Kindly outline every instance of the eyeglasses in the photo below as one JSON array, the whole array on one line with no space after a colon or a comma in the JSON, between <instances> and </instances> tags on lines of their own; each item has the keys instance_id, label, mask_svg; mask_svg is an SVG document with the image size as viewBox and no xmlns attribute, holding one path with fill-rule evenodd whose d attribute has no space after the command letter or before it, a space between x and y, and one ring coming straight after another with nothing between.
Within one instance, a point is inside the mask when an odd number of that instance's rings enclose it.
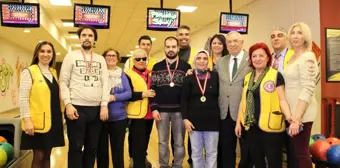
<instances>
[{"instance_id":1,"label":"eyeglasses","mask_svg":"<svg viewBox=\"0 0 340 168\"><path fill-rule=\"evenodd\" d=\"M145 61L147 60L147 57L142 57L144 58L135 58L136 61L139 62L142 60Z\"/></svg>"},{"instance_id":2,"label":"eyeglasses","mask_svg":"<svg viewBox=\"0 0 340 168\"><path fill-rule=\"evenodd\" d=\"M104 57L116 58L118 56L116 55L109 55L111 54L107 55Z\"/></svg>"}]
</instances>

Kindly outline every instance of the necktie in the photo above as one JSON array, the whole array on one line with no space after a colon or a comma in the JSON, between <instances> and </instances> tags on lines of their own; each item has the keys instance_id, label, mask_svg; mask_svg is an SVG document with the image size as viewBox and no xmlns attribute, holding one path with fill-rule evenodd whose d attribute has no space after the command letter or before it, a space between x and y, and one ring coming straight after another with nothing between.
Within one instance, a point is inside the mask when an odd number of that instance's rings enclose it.
<instances>
[{"instance_id":1,"label":"necktie","mask_svg":"<svg viewBox=\"0 0 340 168\"><path fill-rule=\"evenodd\" d=\"M233 58L234 62L234 63L232 71L232 78L233 80L237 71L237 65L238 67L237 63L238 65L237 60L237 58L235 57Z\"/></svg>"},{"instance_id":2,"label":"necktie","mask_svg":"<svg viewBox=\"0 0 340 168\"><path fill-rule=\"evenodd\" d=\"M280 54L274 54L273 58L274 58L272 67L277 70L278 70L279 64L279 58Z\"/></svg>"}]
</instances>

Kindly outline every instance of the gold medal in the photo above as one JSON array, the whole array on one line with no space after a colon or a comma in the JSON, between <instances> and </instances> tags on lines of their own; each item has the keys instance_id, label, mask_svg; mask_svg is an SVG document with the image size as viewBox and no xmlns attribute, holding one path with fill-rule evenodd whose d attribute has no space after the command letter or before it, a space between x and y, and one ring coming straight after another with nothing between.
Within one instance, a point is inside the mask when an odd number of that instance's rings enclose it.
<instances>
[{"instance_id":1,"label":"gold medal","mask_svg":"<svg viewBox=\"0 0 340 168\"><path fill-rule=\"evenodd\" d=\"M174 87L175 85L172 81L170 84L170 87Z\"/></svg>"},{"instance_id":2,"label":"gold medal","mask_svg":"<svg viewBox=\"0 0 340 168\"><path fill-rule=\"evenodd\" d=\"M204 96L203 96L200 98L201 102L205 102L206 101L206 97Z\"/></svg>"}]
</instances>

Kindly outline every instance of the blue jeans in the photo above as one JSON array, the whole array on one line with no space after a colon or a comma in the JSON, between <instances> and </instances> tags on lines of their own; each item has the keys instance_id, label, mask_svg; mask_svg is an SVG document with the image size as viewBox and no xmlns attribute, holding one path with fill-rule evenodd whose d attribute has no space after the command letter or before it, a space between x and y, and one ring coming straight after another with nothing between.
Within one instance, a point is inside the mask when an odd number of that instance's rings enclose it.
<instances>
[{"instance_id":1,"label":"blue jeans","mask_svg":"<svg viewBox=\"0 0 340 168\"><path fill-rule=\"evenodd\" d=\"M205 168L203 167L210 168L217 168L217 158L218 148L219 132L217 131L193 131L190 135L189 133L191 144L192 149L192 153L191 157L193 162L193 167L196 168ZM205 159L206 164L204 164L203 153L202 149L204 148L206 158Z\"/></svg>"}]
</instances>

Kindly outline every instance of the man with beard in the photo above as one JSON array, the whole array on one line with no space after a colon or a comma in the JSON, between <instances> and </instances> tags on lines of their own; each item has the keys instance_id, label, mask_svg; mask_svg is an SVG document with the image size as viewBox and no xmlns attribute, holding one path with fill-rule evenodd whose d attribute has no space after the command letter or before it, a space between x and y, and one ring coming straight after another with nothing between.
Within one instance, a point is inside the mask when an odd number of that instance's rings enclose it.
<instances>
[{"instance_id":1,"label":"man with beard","mask_svg":"<svg viewBox=\"0 0 340 168\"><path fill-rule=\"evenodd\" d=\"M191 68L189 64L181 59L180 60L178 55L179 47L179 43L176 37L167 37L164 42L165 46L165 52L166 58L162 61L154 65L152 72L152 83L151 88L156 92L156 96L152 99L151 108L153 115L154 120L155 118L158 132L159 146L159 163L161 168L165 168L169 167L169 157L170 153L168 144L169 140L170 125L173 134L174 142L174 161L172 167L177 168L181 168L185 154L184 147L184 126L180 109L181 92L183 81L187 71Z\"/></svg>"},{"instance_id":2,"label":"man with beard","mask_svg":"<svg viewBox=\"0 0 340 168\"><path fill-rule=\"evenodd\" d=\"M67 134L69 142L68 161L68 168L93 168L95 159L101 125L101 120L108 120L108 109L107 107L109 99L108 74L107 66L104 57L93 52L92 49L94 43L97 39L97 32L93 27L80 27L77 32L81 45L81 49L70 52L65 56L60 73L60 84L61 96L66 106L66 111L65 116L67 127Z\"/></svg>"}]
</instances>

